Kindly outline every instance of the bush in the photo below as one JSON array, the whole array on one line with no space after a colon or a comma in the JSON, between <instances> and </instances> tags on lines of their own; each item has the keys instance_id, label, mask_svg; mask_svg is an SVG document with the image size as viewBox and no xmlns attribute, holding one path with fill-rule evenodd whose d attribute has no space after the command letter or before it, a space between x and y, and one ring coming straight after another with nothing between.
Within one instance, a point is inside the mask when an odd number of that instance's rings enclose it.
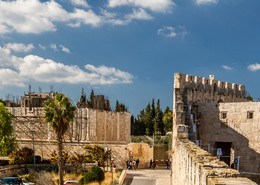
<instances>
[{"instance_id":1,"label":"bush","mask_svg":"<svg viewBox=\"0 0 260 185\"><path fill-rule=\"evenodd\" d=\"M96 166L93 166L91 169L91 171L95 173L97 177L97 179L96 180L100 182L104 180L105 178L104 172L103 171L100 167Z\"/></svg>"},{"instance_id":2,"label":"bush","mask_svg":"<svg viewBox=\"0 0 260 185\"><path fill-rule=\"evenodd\" d=\"M84 175L85 176L80 179L80 183L83 184L92 182L96 181L97 177L97 176L94 172L90 171L88 172Z\"/></svg>"},{"instance_id":3,"label":"bush","mask_svg":"<svg viewBox=\"0 0 260 185\"><path fill-rule=\"evenodd\" d=\"M81 184L88 183L96 181L100 182L104 180L105 178L104 172L103 171L100 167L96 166L93 166L89 172L85 173L84 177L81 178L80 181Z\"/></svg>"}]
</instances>

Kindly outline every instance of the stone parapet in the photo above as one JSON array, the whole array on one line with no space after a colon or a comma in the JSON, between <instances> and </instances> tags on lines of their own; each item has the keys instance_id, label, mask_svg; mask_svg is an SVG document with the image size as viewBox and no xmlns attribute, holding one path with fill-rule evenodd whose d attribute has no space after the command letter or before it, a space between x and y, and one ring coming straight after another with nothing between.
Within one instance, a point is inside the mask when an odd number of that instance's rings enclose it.
<instances>
[{"instance_id":1,"label":"stone parapet","mask_svg":"<svg viewBox=\"0 0 260 185\"><path fill-rule=\"evenodd\" d=\"M172 166L173 164L172 173L172 180L173 184L192 185L217 185L221 184L230 185L231 182L238 185L240 184L247 185L258 185L250 180L246 178L240 177L240 173L234 169L230 169L224 162L219 160L218 158L203 150L192 142L187 139L182 139L177 141L176 146L173 151Z\"/></svg>"},{"instance_id":2,"label":"stone parapet","mask_svg":"<svg viewBox=\"0 0 260 185\"><path fill-rule=\"evenodd\" d=\"M208 98L214 93L218 95L218 97L222 96L226 97L226 100L230 102L235 101L245 101L244 96L245 98L246 94L245 86L241 84L232 83L220 81L215 79L213 75L211 75L207 78L196 76L185 74L179 73L175 73L174 76L174 89L183 89L185 88L193 91L194 94L195 90L200 97L200 93L198 92L203 92L203 96L204 94L209 97ZM198 96L198 100L204 100L199 97ZM230 97L228 98L226 96Z\"/></svg>"}]
</instances>

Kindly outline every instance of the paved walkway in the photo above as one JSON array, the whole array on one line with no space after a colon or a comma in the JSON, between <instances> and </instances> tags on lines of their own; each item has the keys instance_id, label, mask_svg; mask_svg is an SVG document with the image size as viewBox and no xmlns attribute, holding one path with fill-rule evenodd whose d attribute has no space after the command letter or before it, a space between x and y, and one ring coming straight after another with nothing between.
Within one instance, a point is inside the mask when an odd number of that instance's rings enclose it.
<instances>
[{"instance_id":1,"label":"paved walkway","mask_svg":"<svg viewBox=\"0 0 260 185\"><path fill-rule=\"evenodd\" d=\"M170 185L170 170L166 170L161 169L157 170L143 169L139 169L141 170L132 171L134 170L129 170L126 172L126 176L125 180L123 184L126 185Z\"/></svg>"}]
</instances>

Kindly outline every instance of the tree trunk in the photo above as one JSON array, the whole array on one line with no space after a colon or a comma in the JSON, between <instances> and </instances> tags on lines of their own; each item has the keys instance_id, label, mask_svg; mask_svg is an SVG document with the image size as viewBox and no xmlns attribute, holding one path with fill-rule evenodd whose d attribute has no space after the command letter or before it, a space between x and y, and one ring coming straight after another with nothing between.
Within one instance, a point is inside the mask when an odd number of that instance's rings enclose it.
<instances>
[{"instance_id":1,"label":"tree trunk","mask_svg":"<svg viewBox=\"0 0 260 185\"><path fill-rule=\"evenodd\" d=\"M62 153L63 149L62 144L62 138L59 138L58 143L58 154L59 152L58 157L58 164L59 172L58 170L59 180L59 185L63 185L63 164Z\"/></svg>"}]
</instances>

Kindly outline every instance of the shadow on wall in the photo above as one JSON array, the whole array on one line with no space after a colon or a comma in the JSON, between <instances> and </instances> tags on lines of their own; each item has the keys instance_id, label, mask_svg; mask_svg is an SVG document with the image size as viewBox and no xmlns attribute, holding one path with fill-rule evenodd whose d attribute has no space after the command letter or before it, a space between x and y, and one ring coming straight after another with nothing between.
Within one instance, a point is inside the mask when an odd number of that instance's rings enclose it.
<instances>
[{"instance_id":1,"label":"shadow on wall","mask_svg":"<svg viewBox=\"0 0 260 185\"><path fill-rule=\"evenodd\" d=\"M221 105L221 103L197 103L199 109L198 110L201 115L197 125L198 135L198 139L200 144L203 149L217 156L232 168L236 169L240 172L242 176L249 178L254 181L260 184L260 154L256 150L257 145L247 138L252 138L258 136L257 125L258 123L252 121L251 123L244 123L243 121L239 123L241 114L246 114L246 109L242 112L238 112L237 109L243 103L232 103L234 109L227 109L227 107ZM242 124L250 124L246 126L251 128L244 129L245 125ZM251 124L256 124L255 126Z\"/></svg>"}]
</instances>

